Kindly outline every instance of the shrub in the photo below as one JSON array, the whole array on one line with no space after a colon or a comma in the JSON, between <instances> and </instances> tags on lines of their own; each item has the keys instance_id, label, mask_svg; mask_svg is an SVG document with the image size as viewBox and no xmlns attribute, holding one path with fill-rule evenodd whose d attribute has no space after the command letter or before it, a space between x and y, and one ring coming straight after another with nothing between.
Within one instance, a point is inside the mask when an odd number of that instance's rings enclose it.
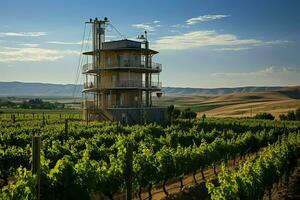
<instances>
[{"instance_id":1,"label":"shrub","mask_svg":"<svg viewBox=\"0 0 300 200\"><path fill-rule=\"evenodd\" d=\"M281 114L280 113L279 118L281 121L286 120L287 120L287 116L285 114Z\"/></svg>"},{"instance_id":2,"label":"shrub","mask_svg":"<svg viewBox=\"0 0 300 200\"><path fill-rule=\"evenodd\" d=\"M192 119L196 118L197 114L197 113L193 111L189 108L186 108L186 109L182 111L181 116L181 118L188 119Z\"/></svg>"},{"instance_id":3,"label":"shrub","mask_svg":"<svg viewBox=\"0 0 300 200\"><path fill-rule=\"evenodd\" d=\"M172 120L180 118L187 119L193 119L197 117L197 113L193 111L189 108L187 108L182 111L178 110L180 109L175 108L175 106L174 105L170 105L167 109L169 119L172 121Z\"/></svg>"},{"instance_id":4,"label":"shrub","mask_svg":"<svg viewBox=\"0 0 300 200\"><path fill-rule=\"evenodd\" d=\"M288 111L288 113L286 115L284 114L279 115L280 120L287 120L291 121L298 120L300 121L300 108L296 109L296 111Z\"/></svg>"},{"instance_id":5,"label":"shrub","mask_svg":"<svg viewBox=\"0 0 300 200\"><path fill-rule=\"evenodd\" d=\"M296 116L294 111L288 111L287 116L287 120L296 120Z\"/></svg>"},{"instance_id":6,"label":"shrub","mask_svg":"<svg viewBox=\"0 0 300 200\"><path fill-rule=\"evenodd\" d=\"M297 121L298 119L300 122L300 108L299 108L295 111L295 115Z\"/></svg>"},{"instance_id":7,"label":"shrub","mask_svg":"<svg viewBox=\"0 0 300 200\"><path fill-rule=\"evenodd\" d=\"M270 120L274 120L275 117L270 113L262 112L264 113L258 113L253 117L256 119L263 119Z\"/></svg>"},{"instance_id":8,"label":"shrub","mask_svg":"<svg viewBox=\"0 0 300 200\"><path fill-rule=\"evenodd\" d=\"M175 108L175 107L174 105L170 105L167 109L169 119L171 120L179 118L179 117L181 113L179 109Z\"/></svg>"}]
</instances>

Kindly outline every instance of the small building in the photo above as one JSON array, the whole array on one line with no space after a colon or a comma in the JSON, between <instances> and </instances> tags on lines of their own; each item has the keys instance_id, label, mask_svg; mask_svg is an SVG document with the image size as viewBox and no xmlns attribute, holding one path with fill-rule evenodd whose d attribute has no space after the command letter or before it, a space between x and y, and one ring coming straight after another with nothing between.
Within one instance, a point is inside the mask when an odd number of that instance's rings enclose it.
<instances>
[{"instance_id":1,"label":"small building","mask_svg":"<svg viewBox=\"0 0 300 200\"><path fill-rule=\"evenodd\" d=\"M84 52L83 55L87 56L87 62L83 67L84 82L83 93L84 98L83 103L84 118L89 121L98 120L104 120L117 121L130 124L155 122L162 123L166 122L166 108L154 105L153 98L159 98L162 94L161 90L162 85L159 79L159 74L162 70L162 65L158 63L153 62L153 58L158 52L149 48L149 44L147 40L147 33L141 37L142 41L137 41L125 39L114 41L105 42L105 28L108 22L107 17L103 20L90 20L92 27L92 43L93 47L92 51Z\"/></svg>"}]
</instances>

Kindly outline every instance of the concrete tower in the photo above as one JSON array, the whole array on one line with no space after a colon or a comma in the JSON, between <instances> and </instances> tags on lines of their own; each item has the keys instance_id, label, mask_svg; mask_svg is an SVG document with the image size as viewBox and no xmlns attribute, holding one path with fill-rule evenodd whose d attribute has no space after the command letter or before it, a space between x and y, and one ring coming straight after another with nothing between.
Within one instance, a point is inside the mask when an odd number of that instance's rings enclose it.
<instances>
[{"instance_id":1,"label":"concrete tower","mask_svg":"<svg viewBox=\"0 0 300 200\"><path fill-rule=\"evenodd\" d=\"M138 38L143 41L137 41L125 39L105 42L105 28L109 23L108 19L100 20L96 19L89 22L92 26L92 43L93 47L92 51L84 52L83 55L87 56L87 63L83 65L84 85L83 94L84 98L83 105L85 119L89 121L98 120L105 120L118 121L129 124L154 122L163 123L166 121L166 108L154 105L153 98L161 97L161 82L159 82L159 74L162 69L162 65L158 63L152 62L154 55L158 52L149 48L149 43L147 39L147 32Z\"/></svg>"}]
</instances>

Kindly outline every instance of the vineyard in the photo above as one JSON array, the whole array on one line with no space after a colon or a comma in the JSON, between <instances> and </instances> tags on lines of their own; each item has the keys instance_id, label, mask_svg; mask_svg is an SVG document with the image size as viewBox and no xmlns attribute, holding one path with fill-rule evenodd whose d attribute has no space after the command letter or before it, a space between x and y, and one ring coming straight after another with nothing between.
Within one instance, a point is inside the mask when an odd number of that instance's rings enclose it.
<instances>
[{"instance_id":1,"label":"vineyard","mask_svg":"<svg viewBox=\"0 0 300 200\"><path fill-rule=\"evenodd\" d=\"M42 141L41 156L41 173L40 177L41 199L95 199L99 198L124 199L124 193L126 189L126 145L131 143L133 150L132 177L133 197L137 199L155 199L153 193L157 188L161 188L165 196L170 196L167 185L175 181L180 182L180 189L184 188L184 178L188 176L192 177L194 184L198 184L197 174L201 173L201 179L205 180L209 198L214 199L260 199L274 187L279 182L297 166L297 160L300 156L300 123L296 121L289 122L243 119L216 119L176 120L171 125L163 126L153 124L128 126L115 123L91 123L87 124L78 120L80 116L70 116L54 114L46 116L39 114L23 114L19 116L2 114L0 124L0 176L1 182L0 199L36 199L37 176L31 172L32 156L32 149L31 144L33 136L40 136ZM217 177L213 180L204 174L206 169L212 169ZM230 160L235 167L229 167ZM216 167L222 170L217 174Z\"/></svg>"}]
</instances>

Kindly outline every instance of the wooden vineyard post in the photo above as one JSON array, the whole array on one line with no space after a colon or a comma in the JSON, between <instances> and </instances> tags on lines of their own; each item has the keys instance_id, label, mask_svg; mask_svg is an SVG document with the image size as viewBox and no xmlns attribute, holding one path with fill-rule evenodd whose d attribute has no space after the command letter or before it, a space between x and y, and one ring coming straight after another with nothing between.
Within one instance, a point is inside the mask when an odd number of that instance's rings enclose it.
<instances>
[{"instance_id":1,"label":"wooden vineyard post","mask_svg":"<svg viewBox=\"0 0 300 200\"><path fill-rule=\"evenodd\" d=\"M287 135L286 124L284 122L284 135L286 138Z\"/></svg>"},{"instance_id":2,"label":"wooden vineyard post","mask_svg":"<svg viewBox=\"0 0 300 200\"><path fill-rule=\"evenodd\" d=\"M43 122L43 126L45 126L45 118L44 111L42 116Z\"/></svg>"},{"instance_id":3,"label":"wooden vineyard post","mask_svg":"<svg viewBox=\"0 0 300 200\"><path fill-rule=\"evenodd\" d=\"M131 200L132 198L132 171L133 153L133 146L131 142L128 142L126 145L126 190L126 200Z\"/></svg>"},{"instance_id":4,"label":"wooden vineyard post","mask_svg":"<svg viewBox=\"0 0 300 200\"><path fill-rule=\"evenodd\" d=\"M14 113L12 116L12 122L15 123L16 121Z\"/></svg>"},{"instance_id":5,"label":"wooden vineyard post","mask_svg":"<svg viewBox=\"0 0 300 200\"><path fill-rule=\"evenodd\" d=\"M68 119L65 119L65 133L67 136L68 132Z\"/></svg>"},{"instance_id":6,"label":"wooden vineyard post","mask_svg":"<svg viewBox=\"0 0 300 200\"><path fill-rule=\"evenodd\" d=\"M40 167L40 160L41 142L41 138L39 136L36 136L32 137L32 173L37 175L37 184L36 189L37 187L37 199L40 200L40 172L41 174Z\"/></svg>"}]
</instances>

